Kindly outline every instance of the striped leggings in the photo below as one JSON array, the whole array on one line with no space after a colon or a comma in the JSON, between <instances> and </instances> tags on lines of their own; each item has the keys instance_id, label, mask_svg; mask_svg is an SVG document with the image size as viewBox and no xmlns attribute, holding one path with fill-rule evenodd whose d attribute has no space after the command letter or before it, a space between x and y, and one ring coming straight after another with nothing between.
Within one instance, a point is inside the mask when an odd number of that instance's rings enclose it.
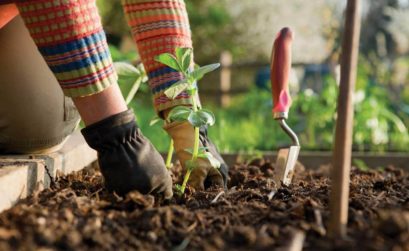
<instances>
[{"instance_id":1,"label":"striped leggings","mask_svg":"<svg viewBox=\"0 0 409 251\"><path fill-rule=\"evenodd\" d=\"M17 6L29 32L49 67L57 79L65 95L71 97L81 97L95 94L117 82L117 77L113 66L106 39L96 5L95 0L34 0L18 2ZM170 100L164 95L164 91L182 78L181 74L166 66L154 61L156 55L166 52L173 53L176 47L192 47L189 23L185 5L183 0L122 0L123 7L128 24L131 28L132 34L137 46L142 61L149 77L149 83L154 99L154 106L157 112L179 105L189 105L191 100L188 94L183 92L175 100Z\"/></svg>"}]
</instances>

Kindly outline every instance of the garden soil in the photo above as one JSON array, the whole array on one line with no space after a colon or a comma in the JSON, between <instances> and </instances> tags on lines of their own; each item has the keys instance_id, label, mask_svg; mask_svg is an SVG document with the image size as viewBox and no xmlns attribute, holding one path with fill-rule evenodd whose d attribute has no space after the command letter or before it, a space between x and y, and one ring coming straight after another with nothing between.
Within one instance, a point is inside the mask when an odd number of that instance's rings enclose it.
<instances>
[{"instance_id":1,"label":"garden soil","mask_svg":"<svg viewBox=\"0 0 409 251\"><path fill-rule=\"evenodd\" d=\"M347 250L402 251L409 250L409 175L400 169L388 167L380 171L352 169L349 210L348 239L331 239L327 237L328 208L330 188L330 181L328 177L328 167L322 167L314 171L305 170L299 163L292 185L276 190L272 179L273 165L263 160L256 160L247 165L236 165L230 169L229 189L225 192L219 188L211 188L204 192L190 190L182 197L175 196L171 201L164 201L160 198L133 192L122 198L103 189L102 177L95 167L59 179L48 189L29 197L12 208L0 214L0 250L135 250L287 250L296 236L305 236L304 246L303 250ZM180 180L180 167L176 166L173 171L175 181Z\"/></svg>"}]
</instances>

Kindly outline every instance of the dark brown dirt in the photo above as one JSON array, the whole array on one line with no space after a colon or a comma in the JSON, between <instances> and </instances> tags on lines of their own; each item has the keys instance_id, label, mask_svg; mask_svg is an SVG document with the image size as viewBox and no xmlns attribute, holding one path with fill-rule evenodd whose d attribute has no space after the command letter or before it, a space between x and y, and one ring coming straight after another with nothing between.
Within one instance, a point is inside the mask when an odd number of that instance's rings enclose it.
<instances>
[{"instance_id":1,"label":"dark brown dirt","mask_svg":"<svg viewBox=\"0 0 409 251\"><path fill-rule=\"evenodd\" d=\"M303 250L347 250L402 251L409 250L409 175L401 170L392 167L376 171L361 171L353 168L350 197L348 240L332 240L327 237L329 182L327 177L328 169L322 168L317 171L305 171L299 168L292 186L275 190L271 178L273 166L259 159L248 165L237 165L230 170L230 189L224 194L219 188L203 192L189 192L184 197L165 202L158 198L133 192L122 198L103 190L101 175L92 168L60 179L52 187L23 201L11 209L0 214L0 250L199 250L284 250L296 231L300 231L306 234Z\"/></svg>"}]
</instances>

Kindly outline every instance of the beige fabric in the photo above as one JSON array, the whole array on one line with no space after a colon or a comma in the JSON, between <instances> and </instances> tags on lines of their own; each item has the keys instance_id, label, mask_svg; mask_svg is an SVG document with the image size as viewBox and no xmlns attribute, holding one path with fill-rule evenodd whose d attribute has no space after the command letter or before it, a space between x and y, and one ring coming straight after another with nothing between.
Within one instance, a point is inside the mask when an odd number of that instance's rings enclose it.
<instances>
[{"instance_id":1,"label":"beige fabric","mask_svg":"<svg viewBox=\"0 0 409 251\"><path fill-rule=\"evenodd\" d=\"M76 127L79 121L79 116L70 98L65 98L55 78L38 51L19 15L0 30L0 64L0 153L19 153L46 152L57 150L59 146Z\"/></svg>"},{"instance_id":2,"label":"beige fabric","mask_svg":"<svg viewBox=\"0 0 409 251\"><path fill-rule=\"evenodd\" d=\"M164 128L174 141L174 148L179 161L185 170L185 165L186 161L191 159L193 156L184 149L193 149L194 141L194 128L190 123L186 122L174 122L164 126ZM223 187L223 180L222 176L218 170L211 166L210 162L206 159L198 158L198 165L192 172L188 183L195 188L200 190L204 190L204 183L206 179L210 179L210 183L219 185Z\"/></svg>"}]
</instances>

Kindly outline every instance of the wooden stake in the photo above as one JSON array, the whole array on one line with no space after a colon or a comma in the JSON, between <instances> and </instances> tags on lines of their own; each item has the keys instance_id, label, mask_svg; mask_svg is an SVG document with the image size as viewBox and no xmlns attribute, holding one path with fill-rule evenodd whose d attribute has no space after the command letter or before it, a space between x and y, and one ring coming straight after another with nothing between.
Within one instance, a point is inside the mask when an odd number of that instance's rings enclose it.
<instances>
[{"instance_id":1,"label":"wooden stake","mask_svg":"<svg viewBox=\"0 0 409 251\"><path fill-rule=\"evenodd\" d=\"M295 230L292 234L290 241L290 243L284 249L280 249L278 250L289 251L302 251L305 239L305 232L304 232L300 230Z\"/></svg>"},{"instance_id":2,"label":"wooden stake","mask_svg":"<svg viewBox=\"0 0 409 251\"><path fill-rule=\"evenodd\" d=\"M332 181L330 204L330 210L331 214L330 218L329 231L330 236L335 237L345 237L347 228L349 191L351 158L353 127L353 94L355 87L359 46L360 27L361 23L360 8L360 0L348 0L347 4L346 13L345 29L343 37L341 64L341 76L338 100L336 129L333 156Z\"/></svg>"},{"instance_id":3,"label":"wooden stake","mask_svg":"<svg viewBox=\"0 0 409 251\"><path fill-rule=\"evenodd\" d=\"M221 107L225 107L229 105L230 103L230 94L229 94L231 90L231 73L232 57L231 53L227 51L223 51L220 56L221 69L220 74L220 90L221 94L220 99L220 103Z\"/></svg>"}]
</instances>

